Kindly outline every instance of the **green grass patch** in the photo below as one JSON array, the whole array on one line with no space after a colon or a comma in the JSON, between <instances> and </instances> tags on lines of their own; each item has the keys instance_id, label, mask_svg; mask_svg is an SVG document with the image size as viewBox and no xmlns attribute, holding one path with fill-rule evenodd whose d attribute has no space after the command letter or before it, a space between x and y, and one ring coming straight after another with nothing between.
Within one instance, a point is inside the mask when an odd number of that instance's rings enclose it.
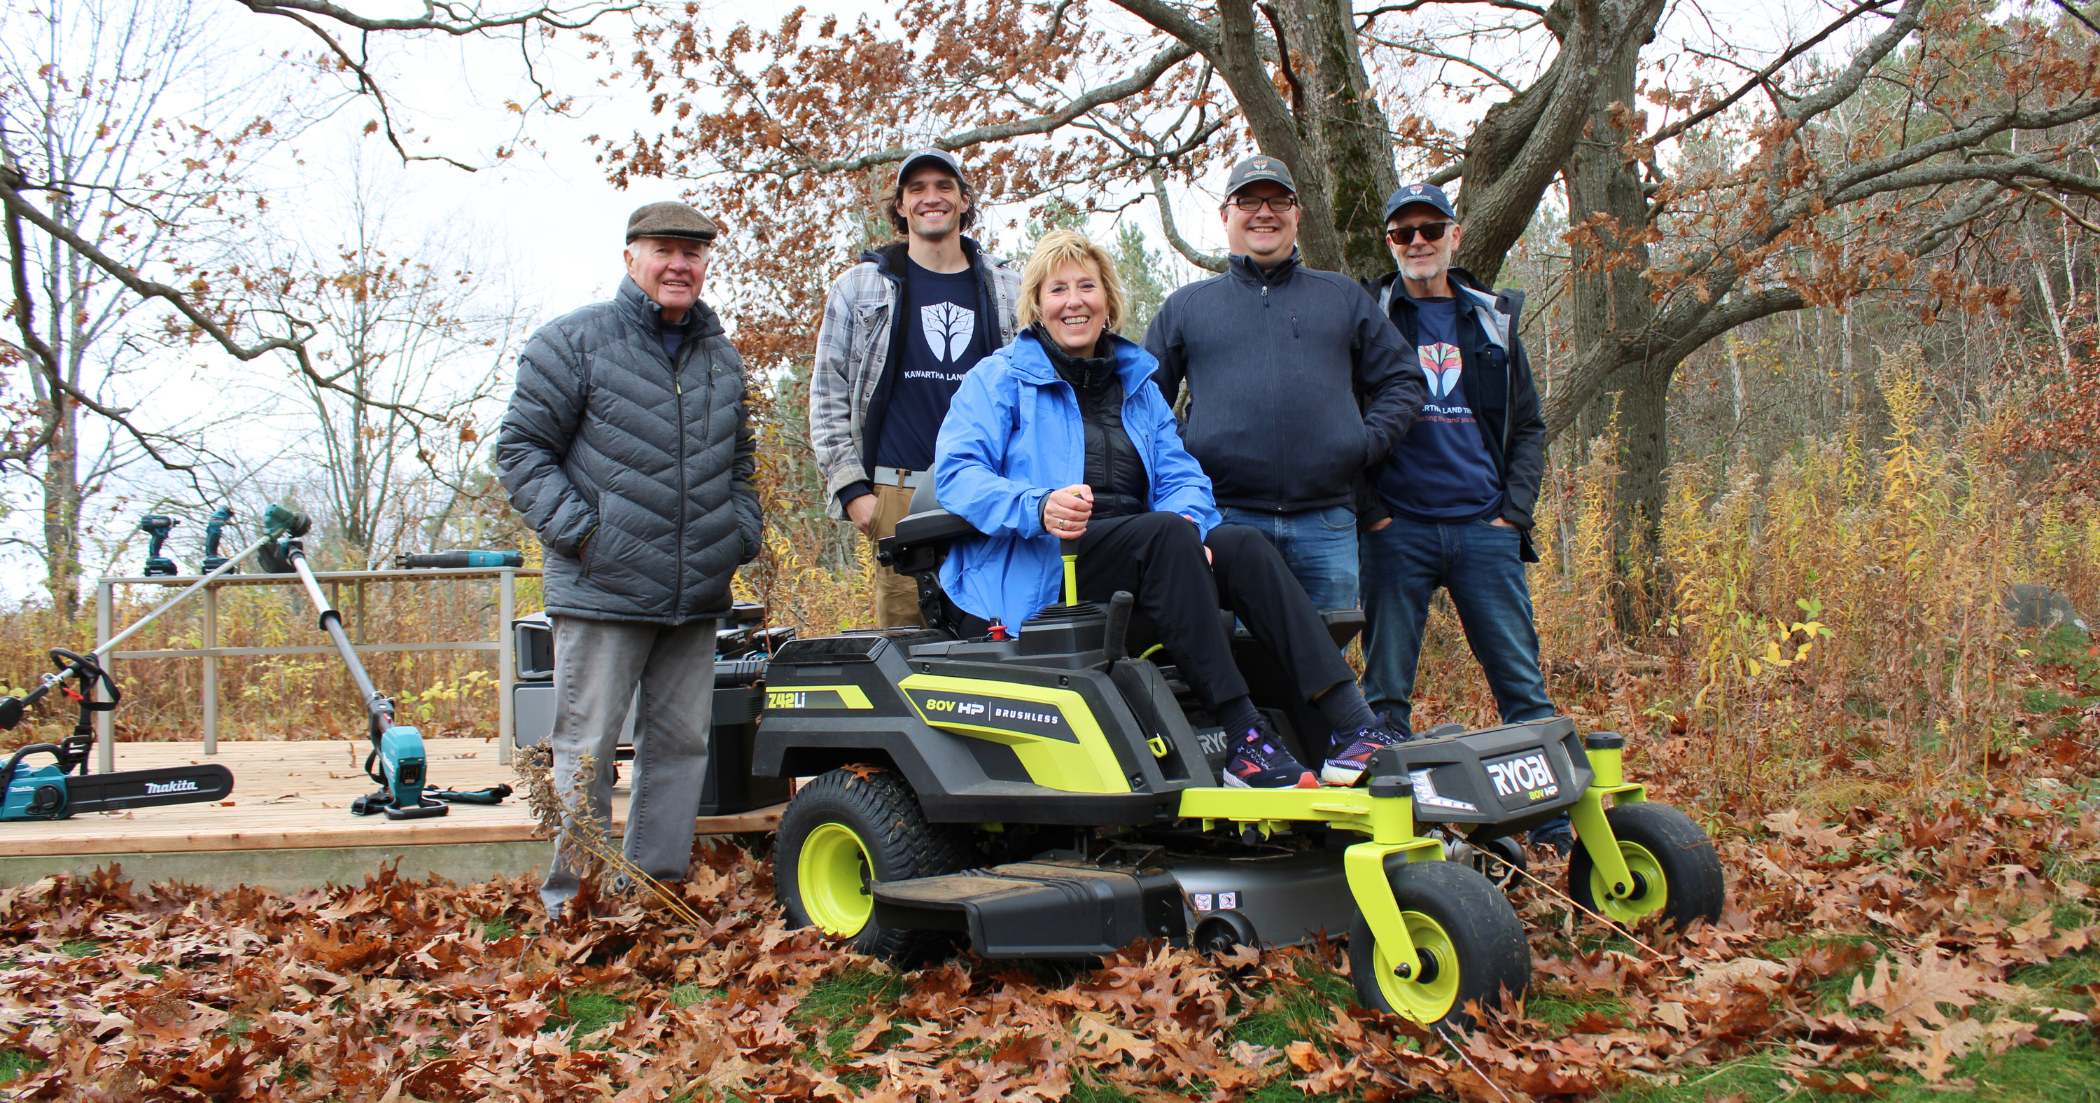
<instances>
[{"instance_id":1,"label":"green grass patch","mask_svg":"<svg viewBox=\"0 0 2100 1103\"><path fill-rule=\"evenodd\" d=\"M1084 1073L1074 1078L1072 1089L1067 1098L1073 1103L1137 1103L1135 1097L1113 1085L1099 1083Z\"/></svg>"},{"instance_id":2,"label":"green grass patch","mask_svg":"<svg viewBox=\"0 0 2100 1103\"><path fill-rule=\"evenodd\" d=\"M579 1041L624 1019L631 1009L631 1004L607 993L590 990L567 992L561 1000L560 1010L542 1026L542 1034L573 1028L572 1039Z\"/></svg>"},{"instance_id":3,"label":"green grass patch","mask_svg":"<svg viewBox=\"0 0 2100 1103\"><path fill-rule=\"evenodd\" d=\"M1974 1080L1974 1089L1956 1096L1914 1080L1898 1081L1883 1098L1893 1103L1941 1103L1951 1098L1988 1103L2089 1103L2100 1096L2100 1044L2088 1031L2063 1032L2049 1048L2022 1048L2000 1055L1976 1053L1955 1062L1954 1076Z\"/></svg>"},{"instance_id":4,"label":"green grass patch","mask_svg":"<svg viewBox=\"0 0 2100 1103\"><path fill-rule=\"evenodd\" d=\"M1824 932L1807 935L1789 935L1768 942L1764 948L1764 955L1776 961L1789 961L1819 947L1867 946L1875 950L1874 954L1815 982L1813 987L1815 1007L1822 1011L1841 1011L1849 1008L1849 996L1854 980L1869 972L1886 947L1881 941L1865 933L1847 932L1838 933Z\"/></svg>"},{"instance_id":5,"label":"green grass patch","mask_svg":"<svg viewBox=\"0 0 2100 1103\"><path fill-rule=\"evenodd\" d=\"M789 1021L798 1024L827 1026L820 1047L833 1063L846 1061L853 1038L873 1019L876 1008L894 1005L904 992L905 984L896 973L880 973L864 969L850 969L817 982L790 1013ZM878 1053L907 1035L901 1026L893 1026L875 1039L870 1049Z\"/></svg>"},{"instance_id":6,"label":"green grass patch","mask_svg":"<svg viewBox=\"0 0 2100 1103\"><path fill-rule=\"evenodd\" d=\"M789 1016L789 1021L794 1023L831 1022L858 1016L863 1023L873 1016L867 1010L871 1003L894 1004L904 991L904 982L898 974L861 969L849 969L815 983Z\"/></svg>"},{"instance_id":7,"label":"green grass patch","mask_svg":"<svg viewBox=\"0 0 2100 1103\"><path fill-rule=\"evenodd\" d=\"M0 1084L4 1084L44 1068L45 1062L22 1051L10 1048L0 1048Z\"/></svg>"},{"instance_id":8,"label":"green grass patch","mask_svg":"<svg viewBox=\"0 0 2100 1103\"><path fill-rule=\"evenodd\" d=\"M60 948L62 953L72 958L84 958L97 954L101 948L101 941L96 939L71 939L62 943Z\"/></svg>"},{"instance_id":9,"label":"green grass patch","mask_svg":"<svg viewBox=\"0 0 2100 1103\"><path fill-rule=\"evenodd\" d=\"M1699 1103L1722 1098L1737 1098L1757 1103L1767 1103L1791 1096L1801 1098L1813 1094L1800 1091L1792 1076L1782 1068L1782 1054L1757 1054L1715 1065L1690 1073L1670 1085L1638 1080L1607 1097L1614 1103Z\"/></svg>"},{"instance_id":10,"label":"green grass patch","mask_svg":"<svg viewBox=\"0 0 2100 1103\"><path fill-rule=\"evenodd\" d=\"M481 931L486 941L497 941L509 937L516 933L516 927L508 916L500 915L481 921Z\"/></svg>"},{"instance_id":11,"label":"green grass patch","mask_svg":"<svg viewBox=\"0 0 2100 1103\"><path fill-rule=\"evenodd\" d=\"M1230 1029L1233 1039L1280 1049L1295 1041L1318 1041L1333 1018L1333 1007L1355 1003L1354 986L1315 958L1301 957L1293 963L1297 980L1268 985L1254 994L1254 1003L1261 1008L1244 1017Z\"/></svg>"},{"instance_id":12,"label":"green grass patch","mask_svg":"<svg viewBox=\"0 0 2100 1103\"><path fill-rule=\"evenodd\" d=\"M1574 1023L1590 1015L1600 1016L1616 1025L1622 1023L1627 1012L1626 1004L1616 996L1606 993L1535 994L1526 1001L1526 1016L1548 1024L1558 1034L1565 1034Z\"/></svg>"},{"instance_id":13,"label":"green grass patch","mask_svg":"<svg viewBox=\"0 0 2100 1103\"><path fill-rule=\"evenodd\" d=\"M2092 997L2071 990L2079 987L2100 984L2100 951L2089 948L2064 955L2052 961L2020 970L2010 977L2014 982L2037 990L2038 1002L2079 1011L2090 1011L2094 1005Z\"/></svg>"},{"instance_id":14,"label":"green grass patch","mask_svg":"<svg viewBox=\"0 0 2100 1103\"><path fill-rule=\"evenodd\" d=\"M724 993L723 989L716 987L704 987L691 983L683 983L672 988L668 995L668 1002L674 1009L683 1009L715 999Z\"/></svg>"}]
</instances>

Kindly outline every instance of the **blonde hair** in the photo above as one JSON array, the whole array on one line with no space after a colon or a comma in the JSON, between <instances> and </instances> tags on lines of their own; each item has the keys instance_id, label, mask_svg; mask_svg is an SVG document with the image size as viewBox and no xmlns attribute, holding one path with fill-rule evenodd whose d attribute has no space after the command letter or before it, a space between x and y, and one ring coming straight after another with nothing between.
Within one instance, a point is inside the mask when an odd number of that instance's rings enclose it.
<instances>
[{"instance_id":1,"label":"blonde hair","mask_svg":"<svg viewBox=\"0 0 2100 1103\"><path fill-rule=\"evenodd\" d=\"M1100 246L1081 234L1070 230L1056 230L1044 235L1026 264L1022 276L1017 307L1017 325L1025 329L1037 320L1041 287L1051 274L1067 263L1076 263L1091 269L1101 284L1106 300L1107 317L1103 332L1114 332L1126 314L1127 300L1111 256Z\"/></svg>"}]
</instances>

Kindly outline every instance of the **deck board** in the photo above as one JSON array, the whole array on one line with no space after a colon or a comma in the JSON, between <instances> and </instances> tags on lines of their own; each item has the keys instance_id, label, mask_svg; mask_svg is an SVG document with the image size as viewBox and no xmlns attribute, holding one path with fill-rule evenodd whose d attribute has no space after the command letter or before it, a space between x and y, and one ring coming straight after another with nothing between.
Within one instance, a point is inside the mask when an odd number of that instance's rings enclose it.
<instances>
[{"instance_id":1,"label":"deck board","mask_svg":"<svg viewBox=\"0 0 2100 1103\"><path fill-rule=\"evenodd\" d=\"M324 741L221 741L216 756L205 756L201 742L117 744L114 759L117 771L209 762L223 764L234 774L234 788L227 801L164 806L75 816L66 820L0 822L0 853L17 856L219 852L342 847L399 847L429 844L519 842L533 839L534 819L520 793L495 806L455 805L445 817L404 821L351 815L350 802L376 788L362 771L365 741ZM470 789L499 784L522 788L512 768L499 763L494 739L427 739L430 781L445 788ZM729 816L700 818L700 832L714 834L771 830L777 824L780 806ZM625 828L629 770L623 766L613 803L614 834Z\"/></svg>"}]
</instances>

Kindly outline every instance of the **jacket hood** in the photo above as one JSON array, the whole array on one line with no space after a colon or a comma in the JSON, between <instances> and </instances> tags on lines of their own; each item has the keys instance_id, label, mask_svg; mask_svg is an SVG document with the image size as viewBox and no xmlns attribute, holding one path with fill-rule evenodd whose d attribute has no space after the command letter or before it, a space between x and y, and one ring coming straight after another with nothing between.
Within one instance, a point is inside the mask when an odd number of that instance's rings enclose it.
<instances>
[{"instance_id":1,"label":"jacket hood","mask_svg":"<svg viewBox=\"0 0 2100 1103\"><path fill-rule=\"evenodd\" d=\"M1062 380L1041 341L1032 331L1024 330L1017 334L1014 341L1001 352L1013 367L1017 376L1039 386ZM1117 334L1109 333L1104 335L1109 342L1117 367L1117 375L1127 393L1151 377L1158 368L1157 361L1141 346Z\"/></svg>"},{"instance_id":2,"label":"jacket hood","mask_svg":"<svg viewBox=\"0 0 2100 1103\"><path fill-rule=\"evenodd\" d=\"M900 240L886 245L865 250L860 256L860 261L874 264L886 276L901 280L905 272L905 260L908 255L908 241ZM961 245L972 269L983 263L990 263L994 260L984 253L978 243L967 235L959 235Z\"/></svg>"},{"instance_id":3,"label":"jacket hood","mask_svg":"<svg viewBox=\"0 0 2100 1103\"><path fill-rule=\"evenodd\" d=\"M660 307L644 293L631 276L623 276L615 300L626 314L649 331L655 332L661 324ZM725 333L717 314L703 301L697 301L681 325L688 330L688 339L703 339Z\"/></svg>"}]
</instances>

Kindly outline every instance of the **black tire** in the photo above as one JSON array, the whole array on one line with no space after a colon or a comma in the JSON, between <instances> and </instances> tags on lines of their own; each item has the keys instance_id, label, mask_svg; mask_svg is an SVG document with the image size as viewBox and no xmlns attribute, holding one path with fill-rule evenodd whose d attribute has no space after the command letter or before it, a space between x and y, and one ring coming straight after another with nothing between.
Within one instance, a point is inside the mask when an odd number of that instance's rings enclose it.
<instances>
[{"instance_id":1,"label":"black tire","mask_svg":"<svg viewBox=\"0 0 2100 1103\"><path fill-rule=\"evenodd\" d=\"M886 928L874 920L866 886L874 882L903 880L954 872L973 863L971 848L960 829L929 824L912 791L900 775L890 770L855 767L831 770L798 789L782 815L774 851L775 889L791 927L818 925L834 936L850 939L854 950L900 963L913 963L953 941L940 933ZM839 880L858 861L859 899ZM817 840L813 857L806 856L813 838ZM859 848L857 859L848 840ZM807 889L818 898L805 899Z\"/></svg>"},{"instance_id":2,"label":"black tire","mask_svg":"<svg viewBox=\"0 0 2100 1103\"><path fill-rule=\"evenodd\" d=\"M1717 922L1725 905L1725 883L1718 857L1707 834L1684 813L1668 805L1637 801L1608 808L1606 817L1636 879L1634 895L1622 900L1611 900L1586 846L1579 839L1568 866L1569 894L1578 904L1628 927L1656 920L1680 930L1698 920Z\"/></svg>"},{"instance_id":3,"label":"black tire","mask_svg":"<svg viewBox=\"0 0 2100 1103\"><path fill-rule=\"evenodd\" d=\"M1522 880L1521 873L1528 865L1524 849L1515 839L1508 836L1500 836L1490 839L1467 839L1472 851L1465 863L1483 875L1495 888L1506 894L1515 888L1521 887Z\"/></svg>"},{"instance_id":4,"label":"black tire","mask_svg":"<svg viewBox=\"0 0 2100 1103\"><path fill-rule=\"evenodd\" d=\"M1506 899L1480 873L1456 863L1436 860L1401 864L1389 871L1389 881L1420 958L1410 978L1402 979L1387 971L1365 919L1359 913L1352 924L1349 944L1351 977L1360 1003L1431 1026L1470 1027L1473 1021L1466 1004L1475 1001L1482 1010L1499 1006L1503 999L1520 997L1529 986L1531 957L1524 929Z\"/></svg>"}]
</instances>

